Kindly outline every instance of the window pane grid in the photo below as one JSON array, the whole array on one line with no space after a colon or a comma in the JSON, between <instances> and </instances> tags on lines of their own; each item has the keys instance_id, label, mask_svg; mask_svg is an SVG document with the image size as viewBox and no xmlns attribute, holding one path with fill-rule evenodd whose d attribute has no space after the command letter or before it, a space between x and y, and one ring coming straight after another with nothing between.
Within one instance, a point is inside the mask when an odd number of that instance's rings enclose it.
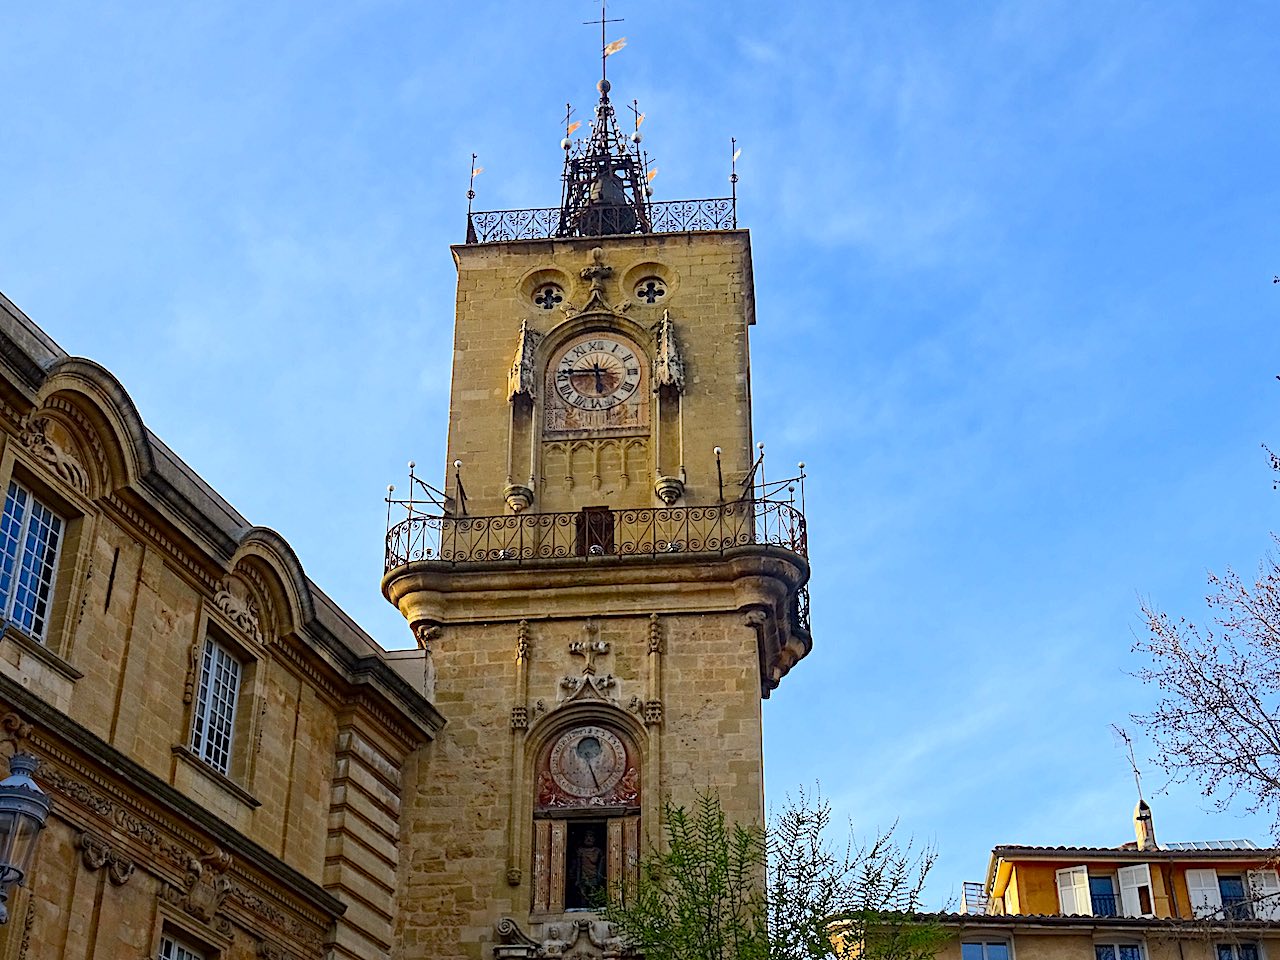
<instances>
[{"instance_id":1,"label":"window pane grid","mask_svg":"<svg viewBox=\"0 0 1280 960\"><path fill-rule=\"evenodd\" d=\"M1143 960L1142 945L1133 943L1109 944L1095 944L1095 960Z\"/></svg>"},{"instance_id":2,"label":"window pane grid","mask_svg":"<svg viewBox=\"0 0 1280 960\"><path fill-rule=\"evenodd\" d=\"M204 960L203 955L194 951L166 936L161 938L160 960Z\"/></svg>"},{"instance_id":3,"label":"window pane grid","mask_svg":"<svg viewBox=\"0 0 1280 960\"><path fill-rule=\"evenodd\" d=\"M242 666L221 645L208 638L205 644L192 737L192 750L208 764L224 774L229 772L235 710Z\"/></svg>"},{"instance_id":4,"label":"window pane grid","mask_svg":"<svg viewBox=\"0 0 1280 960\"><path fill-rule=\"evenodd\" d=\"M38 639L45 639L58 554L64 520L15 482L10 482L3 514L0 518L0 604L5 619Z\"/></svg>"}]
</instances>

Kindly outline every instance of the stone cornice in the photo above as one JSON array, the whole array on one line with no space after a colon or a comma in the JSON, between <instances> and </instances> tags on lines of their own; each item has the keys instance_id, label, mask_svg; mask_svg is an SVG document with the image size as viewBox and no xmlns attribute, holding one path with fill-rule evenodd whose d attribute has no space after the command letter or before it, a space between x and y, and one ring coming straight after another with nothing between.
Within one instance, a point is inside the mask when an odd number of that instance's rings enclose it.
<instances>
[{"instance_id":1,"label":"stone cornice","mask_svg":"<svg viewBox=\"0 0 1280 960\"><path fill-rule=\"evenodd\" d=\"M332 706L360 707L389 735L399 742L406 753L434 737L444 727L445 719L434 706L415 690L384 661L374 656L356 659L351 666L340 671L298 640L297 636L289 636L272 649L277 659L313 685Z\"/></svg>"},{"instance_id":2,"label":"stone cornice","mask_svg":"<svg viewBox=\"0 0 1280 960\"><path fill-rule=\"evenodd\" d=\"M296 912L314 926L326 928L346 911L346 904L197 803L6 676L0 675L0 698L35 727L31 743L45 762L37 776L55 795L55 813L74 822L91 817L140 844L138 867L168 869L165 879L176 880L192 858L198 858L214 845L234 858L234 871L244 882L236 897L247 909L297 937L287 914ZM68 805L80 810L78 818ZM283 912L273 901L288 908Z\"/></svg>"},{"instance_id":3,"label":"stone cornice","mask_svg":"<svg viewBox=\"0 0 1280 960\"><path fill-rule=\"evenodd\" d=\"M618 596L621 587L637 612L709 612L741 609L759 602L759 593L773 594L779 600L802 587L809 577L808 561L787 549L766 545L751 545L726 550L723 554L681 553L657 556L613 556L520 562L456 563L420 560L391 570L382 580L383 595L403 610L406 595L417 594L416 603L426 608L439 606L439 615L421 617L434 623L467 623L466 609L476 608L476 622L517 621L528 616L532 596L546 598L546 614L570 616L601 615L600 592ZM623 612L612 602L604 607ZM751 598L741 595L744 584Z\"/></svg>"}]
</instances>

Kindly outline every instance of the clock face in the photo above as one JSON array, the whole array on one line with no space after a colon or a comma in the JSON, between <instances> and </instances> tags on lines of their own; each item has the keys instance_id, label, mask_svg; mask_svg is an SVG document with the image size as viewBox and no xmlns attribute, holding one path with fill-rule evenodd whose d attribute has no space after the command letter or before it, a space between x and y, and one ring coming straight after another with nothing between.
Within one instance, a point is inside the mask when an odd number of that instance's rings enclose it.
<instances>
[{"instance_id":1,"label":"clock face","mask_svg":"<svg viewBox=\"0 0 1280 960\"><path fill-rule=\"evenodd\" d=\"M554 388L565 404L582 412L606 411L624 402L636 392L641 378L641 362L635 350L620 339L606 335L594 335L578 341L561 355L554 367Z\"/></svg>"},{"instance_id":2,"label":"clock face","mask_svg":"<svg viewBox=\"0 0 1280 960\"><path fill-rule=\"evenodd\" d=\"M562 735L553 746L549 760L549 771L554 782L565 794L580 798L604 796L613 791L627 770L626 748L618 737L604 728L588 726L576 728Z\"/></svg>"}]
</instances>

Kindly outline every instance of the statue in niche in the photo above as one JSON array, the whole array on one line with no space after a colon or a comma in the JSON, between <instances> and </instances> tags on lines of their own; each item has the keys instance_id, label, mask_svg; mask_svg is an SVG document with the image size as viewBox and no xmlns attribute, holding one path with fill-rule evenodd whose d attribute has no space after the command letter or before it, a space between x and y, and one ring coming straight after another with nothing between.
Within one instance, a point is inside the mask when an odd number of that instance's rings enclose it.
<instances>
[{"instance_id":1,"label":"statue in niche","mask_svg":"<svg viewBox=\"0 0 1280 960\"><path fill-rule=\"evenodd\" d=\"M586 825L577 838L577 842L570 851L566 906L572 908L590 908L599 904L603 899L606 877L606 851L596 840L596 825Z\"/></svg>"}]
</instances>

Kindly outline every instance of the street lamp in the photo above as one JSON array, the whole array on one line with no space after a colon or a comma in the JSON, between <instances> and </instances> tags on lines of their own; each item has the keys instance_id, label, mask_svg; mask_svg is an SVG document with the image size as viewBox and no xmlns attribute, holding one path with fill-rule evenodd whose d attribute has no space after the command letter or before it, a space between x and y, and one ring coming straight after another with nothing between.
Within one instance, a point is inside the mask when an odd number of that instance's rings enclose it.
<instances>
[{"instance_id":1,"label":"street lamp","mask_svg":"<svg viewBox=\"0 0 1280 960\"><path fill-rule=\"evenodd\" d=\"M37 757L24 752L17 752L9 760L10 775L0 782L0 924L7 923L9 917L6 900L13 885L23 884L35 850L36 843L50 811L50 798L31 777L38 765Z\"/></svg>"}]
</instances>

